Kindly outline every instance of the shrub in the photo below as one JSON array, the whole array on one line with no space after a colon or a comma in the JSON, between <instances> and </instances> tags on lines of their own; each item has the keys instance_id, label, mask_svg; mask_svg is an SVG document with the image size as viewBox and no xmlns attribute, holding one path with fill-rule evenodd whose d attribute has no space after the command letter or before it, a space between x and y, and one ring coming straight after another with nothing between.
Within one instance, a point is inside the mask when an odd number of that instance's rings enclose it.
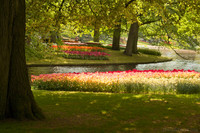
<instances>
[{"instance_id":1,"label":"shrub","mask_svg":"<svg viewBox=\"0 0 200 133\"><path fill-rule=\"evenodd\" d=\"M144 48L140 48L139 47L138 52L145 54L159 56L161 56L161 52L160 52L156 50Z\"/></svg>"},{"instance_id":2,"label":"shrub","mask_svg":"<svg viewBox=\"0 0 200 133\"><path fill-rule=\"evenodd\" d=\"M180 94L196 94L200 93L200 82L193 83L186 81L183 82L183 81L179 82L177 84L177 93Z\"/></svg>"}]
</instances>

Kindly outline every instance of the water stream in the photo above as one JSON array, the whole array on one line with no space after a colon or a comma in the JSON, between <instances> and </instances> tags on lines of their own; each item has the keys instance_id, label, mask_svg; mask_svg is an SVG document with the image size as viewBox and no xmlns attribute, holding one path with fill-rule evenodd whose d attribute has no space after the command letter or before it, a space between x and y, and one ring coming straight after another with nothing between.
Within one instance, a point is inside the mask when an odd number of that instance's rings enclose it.
<instances>
[{"instance_id":1,"label":"water stream","mask_svg":"<svg viewBox=\"0 0 200 133\"><path fill-rule=\"evenodd\" d=\"M98 72L111 71L120 71L136 69L141 70L161 69L166 70L180 69L189 70L194 70L200 72L200 54L193 51L187 50L178 50L177 52L182 56L188 59L188 60L183 59L177 55L176 54L174 51L167 49L158 49L162 52L162 56L165 56L173 58L173 61L161 63L141 64L133 65L135 64L125 65L113 65L85 66L64 66L44 67L29 67L29 74L37 75L41 74L56 73L60 73L79 72L93 72L100 71Z\"/></svg>"}]
</instances>

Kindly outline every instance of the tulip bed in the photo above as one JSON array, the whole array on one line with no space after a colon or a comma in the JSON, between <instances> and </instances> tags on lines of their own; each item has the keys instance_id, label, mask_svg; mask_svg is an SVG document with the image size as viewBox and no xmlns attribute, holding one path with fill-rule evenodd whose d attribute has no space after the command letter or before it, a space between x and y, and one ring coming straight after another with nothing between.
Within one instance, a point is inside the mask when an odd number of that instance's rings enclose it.
<instances>
[{"instance_id":1,"label":"tulip bed","mask_svg":"<svg viewBox=\"0 0 200 133\"><path fill-rule=\"evenodd\" d=\"M105 48L100 47L96 47L82 46L75 46L61 45L63 46L59 46L59 47L61 50L72 51L86 51L90 52L93 51L104 52L105 50ZM51 46L55 49L59 48L58 47L57 45L56 45Z\"/></svg>"},{"instance_id":2,"label":"tulip bed","mask_svg":"<svg viewBox=\"0 0 200 133\"><path fill-rule=\"evenodd\" d=\"M65 54L63 55L65 58L76 59L88 59L93 60L91 59L96 60L106 60L109 59L105 56L110 56L110 55L104 52L98 52L96 51L92 52L94 51L89 52L85 51L64 51Z\"/></svg>"},{"instance_id":3,"label":"tulip bed","mask_svg":"<svg viewBox=\"0 0 200 133\"><path fill-rule=\"evenodd\" d=\"M143 70L145 71L137 70L131 70L127 71L119 71L101 72L89 73L91 72L83 73L65 73L43 74L36 76L32 75L31 77L32 85L39 89L50 90L78 91L102 92L128 93L141 94L193 94L200 93L200 73L190 70L184 71L186 70L175 70L171 71L157 70Z\"/></svg>"},{"instance_id":4,"label":"tulip bed","mask_svg":"<svg viewBox=\"0 0 200 133\"><path fill-rule=\"evenodd\" d=\"M103 51L105 51L105 48L97 47L81 46L73 46L61 45L63 46L59 46L59 47L63 53L64 51L63 57L70 59L79 59L96 60L106 60L108 59L107 56L111 56ZM55 49L57 49L58 47L58 46L55 45L51 46Z\"/></svg>"}]
</instances>

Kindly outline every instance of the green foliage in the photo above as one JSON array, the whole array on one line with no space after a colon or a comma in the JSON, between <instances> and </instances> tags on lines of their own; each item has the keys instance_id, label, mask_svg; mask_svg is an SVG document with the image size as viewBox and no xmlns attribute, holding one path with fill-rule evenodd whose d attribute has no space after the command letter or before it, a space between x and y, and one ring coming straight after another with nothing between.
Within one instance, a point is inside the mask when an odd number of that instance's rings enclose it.
<instances>
[{"instance_id":1,"label":"green foliage","mask_svg":"<svg viewBox=\"0 0 200 133\"><path fill-rule=\"evenodd\" d=\"M144 38L151 41L152 44L152 42L157 45L159 44L164 45L169 45L173 47L177 47L189 49L196 49L194 48L200 44L198 43L200 43L198 39L200 28L199 22L198 22L197 18L199 18L199 15L198 10L194 4L189 3L185 3L185 2L180 0L178 3L170 1L166 3L161 4L154 8L153 12L148 14L144 18L144 16L140 17L141 22L142 21L147 18L151 21L152 20L156 20L154 16L155 16L159 19L153 23L149 23L148 25L142 25L140 29L140 37ZM193 1L192 3L198 3L197 1ZM153 17L150 20L149 17Z\"/></svg>"},{"instance_id":2,"label":"green foliage","mask_svg":"<svg viewBox=\"0 0 200 133\"><path fill-rule=\"evenodd\" d=\"M110 84L98 83L90 82L72 81L68 80L64 81L54 81L52 80L48 81L44 81L38 80L40 81L34 81L33 84L37 89L42 90L51 90L56 91L54 90L71 91L77 91L96 92L103 92L124 93L143 94L191 94L199 94L200 92L200 85L198 81L195 85L195 83L189 83L191 82L184 80L186 81L178 82L177 85L176 85L172 83L164 84L146 83L142 82L134 82L118 83L117 81Z\"/></svg>"},{"instance_id":3,"label":"green foliage","mask_svg":"<svg viewBox=\"0 0 200 133\"><path fill-rule=\"evenodd\" d=\"M189 82L178 82L177 87L177 93L180 94L199 94L200 92L200 84L192 82L193 83Z\"/></svg>"},{"instance_id":4,"label":"green foliage","mask_svg":"<svg viewBox=\"0 0 200 133\"><path fill-rule=\"evenodd\" d=\"M29 37L35 33L33 32L38 32L42 38L48 34L53 31L57 33L63 32L63 35L74 39L77 35L81 38L83 34L89 34L93 36L94 29L100 29L100 34L105 33L110 34L113 29L115 25L119 24L119 19L121 19L122 27L127 29L128 25L136 21L140 22L142 37L151 38L157 42L157 43L169 41L174 41L178 44L183 47L190 48L195 48L195 46L199 45L199 40L197 39L199 35L199 7L198 9L199 2L195 0L189 1L178 0L177 2L171 1L155 0L157 1L143 0L132 1L116 0L111 0L107 1L95 0L84 1L80 0L67 1L59 0L55 1L51 0L46 1L34 0L36 1L26 0L26 19L26 33ZM104 42L108 40L103 35L102 37ZM150 22L156 22L151 24Z\"/></svg>"},{"instance_id":5,"label":"green foliage","mask_svg":"<svg viewBox=\"0 0 200 133\"><path fill-rule=\"evenodd\" d=\"M137 82L139 83L134 83L130 82L130 83L123 84L125 85L125 90L126 88L125 92L129 93L140 94L148 94L149 91L148 86L149 85L141 83Z\"/></svg>"},{"instance_id":6,"label":"green foliage","mask_svg":"<svg viewBox=\"0 0 200 133\"><path fill-rule=\"evenodd\" d=\"M51 44L47 43L42 43L43 40L41 39L39 35L35 34L34 36L31 36L30 41L31 42L27 43L26 42L25 49L26 60L29 61L37 59L40 59L51 58L51 57L54 52L52 48L50 48Z\"/></svg>"},{"instance_id":7,"label":"green foliage","mask_svg":"<svg viewBox=\"0 0 200 133\"><path fill-rule=\"evenodd\" d=\"M161 52L160 52L156 50L144 48L140 48L139 47L138 52L145 54L159 56L161 56Z\"/></svg>"},{"instance_id":8,"label":"green foliage","mask_svg":"<svg viewBox=\"0 0 200 133\"><path fill-rule=\"evenodd\" d=\"M161 52L160 52L156 50L145 48L138 48L138 52L144 54L150 55L161 56L162 55ZM111 46L103 46L103 48L109 49L113 49L112 48ZM124 47L120 47L120 49L126 49Z\"/></svg>"}]
</instances>

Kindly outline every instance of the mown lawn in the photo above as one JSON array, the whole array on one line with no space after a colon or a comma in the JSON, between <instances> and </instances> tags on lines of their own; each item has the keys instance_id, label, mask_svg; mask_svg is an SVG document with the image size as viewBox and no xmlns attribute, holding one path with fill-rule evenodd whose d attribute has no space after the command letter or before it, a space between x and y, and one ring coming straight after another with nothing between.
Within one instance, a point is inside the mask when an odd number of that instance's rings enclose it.
<instances>
[{"instance_id":1,"label":"mown lawn","mask_svg":"<svg viewBox=\"0 0 200 133\"><path fill-rule=\"evenodd\" d=\"M200 95L140 95L128 94L106 93L91 93L75 92L53 91L33 90L34 95L37 102L46 116L46 119L41 121L22 121L8 120L0 122L0 133L35 133L33 132L42 133L51 133L58 132L56 133L77 132L92 132L90 133L99 132L109 132L107 133L116 132L148 132L146 133L165 132L200 132Z\"/></svg>"},{"instance_id":2,"label":"mown lawn","mask_svg":"<svg viewBox=\"0 0 200 133\"><path fill-rule=\"evenodd\" d=\"M49 57L45 59L41 59L39 60L36 58L32 58L27 61L27 65L33 65L37 64L39 65L43 64L52 65L50 64L57 65L55 64L68 65L74 64L76 65L93 64L115 64L132 63L149 63L149 62L153 63L157 62L170 61L171 59L167 57L156 56L143 54L134 55L133 53L133 56L128 56L124 55L122 50L120 51L116 51L107 49L106 52L107 53L111 55L112 56L108 56L109 60L89 60L71 59L66 59L63 57L59 56L59 54L57 53L50 53Z\"/></svg>"}]
</instances>

